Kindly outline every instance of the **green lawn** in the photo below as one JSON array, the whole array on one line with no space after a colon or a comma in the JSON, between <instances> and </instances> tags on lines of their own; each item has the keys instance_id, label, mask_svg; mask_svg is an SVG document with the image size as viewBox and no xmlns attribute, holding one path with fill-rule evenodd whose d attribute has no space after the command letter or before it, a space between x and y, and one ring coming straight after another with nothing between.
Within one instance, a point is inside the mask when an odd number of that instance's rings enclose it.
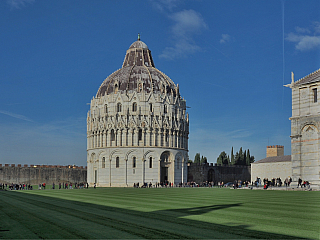
<instances>
[{"instance_id":1,"label":"green lawn","mask_svg":"<svg viewBox=\"0 0 320 240\"><path fill-rule=\"evenodd\" d=\"M0 238L62 238L149 238L166 239L181 238L186 239L211 238L225 238L229 239L252 238L274 239L299 238L319 239L320 213L320 192L290 191L241 190L208 188L138 189L128 188L89 188L91 189L14 191L0 191Z\"/></svg>"}]
</instances>

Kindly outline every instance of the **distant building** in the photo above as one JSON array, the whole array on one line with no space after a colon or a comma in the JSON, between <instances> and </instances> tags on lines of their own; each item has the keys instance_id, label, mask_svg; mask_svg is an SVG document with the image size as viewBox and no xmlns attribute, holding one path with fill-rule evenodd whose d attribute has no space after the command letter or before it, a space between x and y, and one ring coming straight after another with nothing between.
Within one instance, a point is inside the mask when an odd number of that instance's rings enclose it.
<instances>
[{"instance_id":1,"label":"distant building","mask_svg":"<svg viewBox=\"0 0 320 240\"><path fill-rule=\"evenodd\" d=\"M104 80L95 97L92 98L87 118L87 170L88 182L91 186L95 183L99 186L107 187L122 186L132 186L136 182L141 186L144 182L153 184L166 181L176 184L187 181L188 140L189 128L189 119L186 110L186 101L181 97L178 86L164 73L156 69L149 49L145 43L140 41L140 37L128 49L121 69L117 70Z\"/></svg>"},{"instance_id":2,"label":"distant building","mask_svg":"<svg viewBox=\"0 0 320 240\"><path fill-rule=\"evenodd\" d=\"M291 122L291 151L292 171L293 181L297 181L300 178L311 183L311 185L316 185L320 186L320 135L320 105L318 97L318 91L320 84L320 69L304 77L297 81L294 81L294 76L292 72L292 83L285 86L292 88L292 117L290 118Z\"/></svg>"},{"instance_id":3,"label":"distant building","mask_svg":"<svg viewBox=\"0 0 320 240\"><path fill-rule=\"evenodd\" d=\"M251 182L255 182L258 177L263 181L266 177L269 181L274 178L280 178L283 183L286 178L289 179L292 175L291 155L284 156L284 146L278 145L273 146L267 146L266 158L262 159L251 164Z\"/></svg>"}]
</instances>

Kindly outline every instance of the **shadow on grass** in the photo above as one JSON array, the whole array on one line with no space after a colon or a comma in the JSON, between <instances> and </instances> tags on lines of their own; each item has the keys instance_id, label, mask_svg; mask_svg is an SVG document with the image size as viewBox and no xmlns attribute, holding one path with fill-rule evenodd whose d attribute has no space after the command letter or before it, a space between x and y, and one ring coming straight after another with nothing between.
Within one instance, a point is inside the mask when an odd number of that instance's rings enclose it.
<instances>
[{"instance_id":1,"label":"shadow on grass","mask_svg":"<svg viewBox=\"0 0 320 240\"><path fill-rule=\"evenodd\" d=\"M145 212L121 208L99 205L79 201L75 201L45 196L30 194L26 194L19 192L3 192L0 196L0 215L0 238L44 238L48 239L59 238L83 238L87 239L98 238L136 238L159 239L170 239L225 238L229 239L250 238L275 239L299 239L295 236L284 235L252 230L246 225L240 225L230 226L182 218L192 215L202 215L216 210L239 207L242 203L232 204L226 204L206 206L190 208L172 209L149 212Z\"/></svg>"}]
</instances>

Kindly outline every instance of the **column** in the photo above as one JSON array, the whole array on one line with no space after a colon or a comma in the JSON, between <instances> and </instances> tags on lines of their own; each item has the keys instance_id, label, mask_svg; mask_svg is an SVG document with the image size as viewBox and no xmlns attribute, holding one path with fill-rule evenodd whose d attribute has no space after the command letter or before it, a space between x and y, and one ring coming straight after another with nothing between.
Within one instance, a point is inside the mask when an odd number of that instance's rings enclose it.
<instances>
[{"instance_id":1,"label":"column","mask_svg":"<svg viewBox=\"0 0 320 240\"><path fill-rule=\"evenodd\" d=\"M99 132L99 141L100 139L99 143L99 147L100 147L104 146L102 145L103 143L103 138L102 140L103 134L102 132Z\"/></svg>"},{"instance_id":2,"label":"column","mask_svg":"<svg viewBox=\"0 0 320 240\"><path fill-rule=\"evenodd\" d=\"M137 129L135 129L135 137L134 138L135 142L135 146L139 146L139 130Z\"/></svg>"},{"instance_id":3,"label":"column","mask_svg":"<svg viewBox=\"0 0 320 240\"><path fill-rule=\"evenodd\" d=\"M156 146L156 133L155 129L152 131L153 135L153 146Z\"/></svg>"},{"instance_id":4,"label":"column","mask_svg":"<svg viewBox=\"0 0 320 240\"><path fill-rule=\"evenodd\" d=\"M116 146L120 146L120 131L119 128L116 132Z\"/></svg>"},{"instance_id":5,"label":"column","mask_svg":"<svg viewBox=\"0 0 320 240\"><path fill-rule=\"evenodd\" d=\"M109 182L110 188L112 184L111 183L112 178L111 177L111 167L112 159L110 159L109 172Z\"/></svg>"},{"instance_id":6,"label":"column","mask_svg":"<svg viewBox=\"0 0 320 240\"><path fill-rule=\"evenodd\" d=\"M128 140L128 146L132 146L132 141L133 129L129 129L131 130L128 130L128 138L129 142Z\"/></svg>"},{"instance_id":7,"label":"column","mask_svg":"<svg viewBox=\"0 0 320 240\"><path fill-rule=\"evenodd\" d=\"M162 182L161 181L161 159L159 159L158 170L158 183Z\"/></svg>"},{"instance_id":8,"label":"column","mask_svg":"<svg viewBox=\"0 0 320 240\"><path fill-rule=\"evenodd\" d=\"M111 130L108 130L108 147L112 146L111 145Z\"/></svg>"},{"instance_id":9,"label":"column","mask_svg":"<svg viewBox=\"0 0 320 240\"><path fill-rule=\"evenodd\" d=\"M144 185L145 179L145 161L146 160L142 159L142 172L143 170L142 175L142 182Z\"/></svg>"},{"instance_id":10,"label":"column","mask_svg":"<svg viewBox=\"0 0 320 240\"><path fill-rule=\"evenodd\" d=\"M101 133L101 147L104 147L105 141L105 136L104 129Z\"/></svg>"},{"instance_id":11,"label":"column","mask_svg":"<svg viewBox=\"0 0 320 240\"><path fill-rule=\"evenodd\" d=\"M105 139L104 146L107 147L108 136L107 138L108 134L108 130L105 130L104 134L105 132Z\"/></svg>"},{"instance_id":12,"label":"column","mask_svg":"<svg viewBox=\"0 0 320 240\"><path fill-rule=\"evenodd\" d=\"M142 131L142 134L143 146L146 146L146 131L145 127Z\"/></svg>"},{"instance_id":13,"label":"column","mask_svg":"<svg viewBox=\"0 0 320 240\"><path fill-rule=\"evenodd\" d=\"M182 177L181 182L184 183L184 159L182 159L182 168L181 166L182 172L182 176L181 174Z\"/></svg>"},{"instance_id":14,"label":"column","mask_svg":"<svg viewBox=\"0 0 320 240\"><path fill-rule=\"evenodd\" d=\"M146 141L146 145L149 146L151 146L151 142L150 144L151 140L150 142L151 132L149 128L147 131Z\"/></svg>"},{"instance_id":15,"label":"column","mask_svg":"<svg viewBox=\"0 0 320 240\"><path fill-rule=\"evenodd\" d=\"M159 146L162 147L163 145L163 131L164 130L160 129L159 140Z\"/></svg>"}]
</instances>

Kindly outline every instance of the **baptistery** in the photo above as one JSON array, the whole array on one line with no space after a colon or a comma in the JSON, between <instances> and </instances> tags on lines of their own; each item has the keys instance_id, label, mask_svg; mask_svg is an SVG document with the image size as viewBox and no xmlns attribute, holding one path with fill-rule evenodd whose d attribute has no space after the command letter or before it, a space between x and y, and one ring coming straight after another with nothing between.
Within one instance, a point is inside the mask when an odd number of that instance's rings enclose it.
<instances>
[{"instance_id":1,"label":"baptistery","mask_svg":"<svg viewBox=\"0 0 320 240\"><path fill-rule=\"evenodd\" d=\"M96 94L91 100L90 109L87 114L87 181L92 187L95 183L97 187L119 187L172 185L176 186L187 181L188 142L189 128L189 117L186 111L186 101L180 96L179 87L168 76L155 67L151 52L145 43L139 39L132 44L127 51L121 68L114 72L103 81Z\"/></svg>"}]
</instances>

